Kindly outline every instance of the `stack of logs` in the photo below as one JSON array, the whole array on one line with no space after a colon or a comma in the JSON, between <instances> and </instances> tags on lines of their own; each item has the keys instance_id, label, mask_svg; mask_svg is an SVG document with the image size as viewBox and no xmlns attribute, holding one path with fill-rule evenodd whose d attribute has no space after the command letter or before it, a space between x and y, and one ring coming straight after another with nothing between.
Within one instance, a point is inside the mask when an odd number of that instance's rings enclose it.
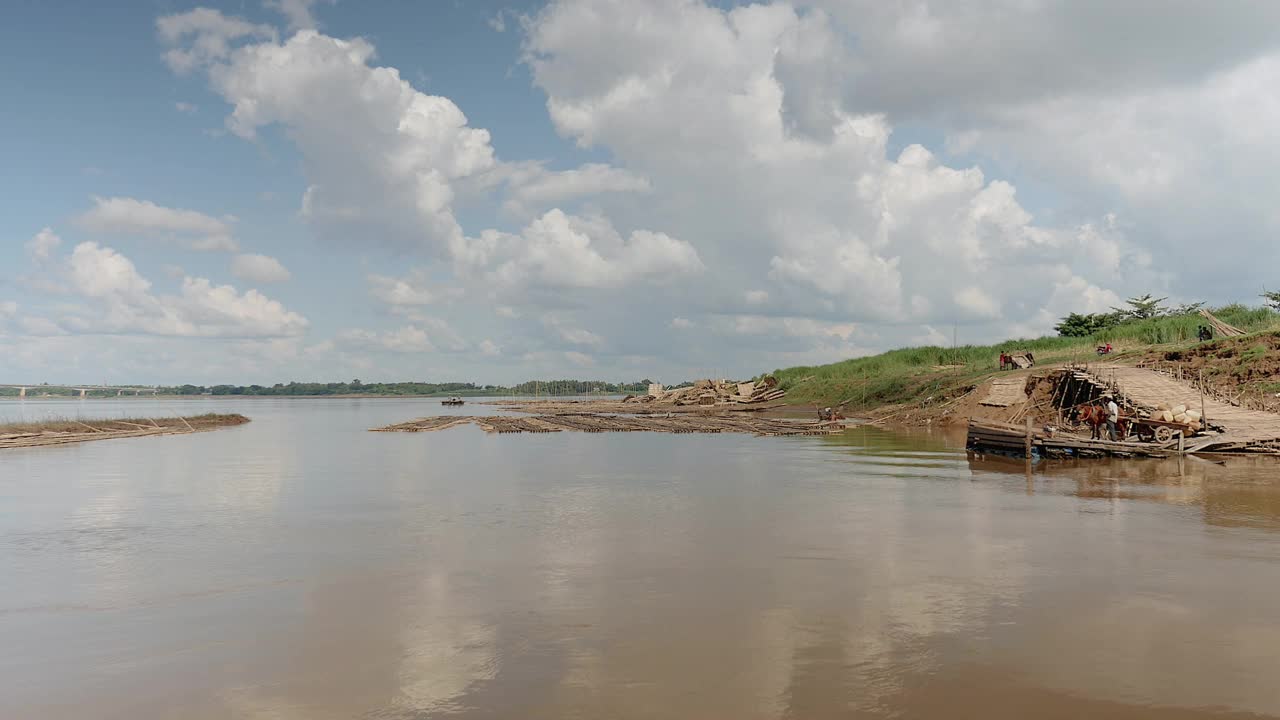
<instances>
[{"instance_id":1,"label":"stack of logs","mask_svg":"<svg viewBox=\"0 0 1280 720\"><path fill-rule=\"evenodd\" d=\"M736 405L753 405L764 404L781 399L786 395L786 391L779 388L775 377L765 376L757 381L736 382L725 380L700 380L688 387L667 390L656 387L651 390L650 394L641 396L629 396L623 402L636 403L656 403L683 406L695 405L710 406L731 404Z\"/></svg>"}]
</instances>

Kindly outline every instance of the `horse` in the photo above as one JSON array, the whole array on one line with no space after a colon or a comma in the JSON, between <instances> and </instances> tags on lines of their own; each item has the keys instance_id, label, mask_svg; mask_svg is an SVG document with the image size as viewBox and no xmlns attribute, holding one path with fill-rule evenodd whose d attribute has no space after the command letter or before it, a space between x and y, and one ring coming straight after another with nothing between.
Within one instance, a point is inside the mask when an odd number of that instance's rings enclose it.
<instances>
[{"instance_id":1,"label":"horse","mask_svg":"<svg viewBox=\"0 0 1280 720\"><path fill-rule=\"evenodd\" d=\"M1107 421L1107 414L1104 407L1090 403L1083 403L1072 408L1071 417L1072 423L1083 423L1089 426L1091 430L1091 439L1102 439L1102 431ZM1122 416L1117 419L1117 437L1122 439L1128 436L1131 423L1131 419Z\"/></svg>"},{"instance_id":2,"label":"horse","mask_svg":"<svg viewBox=\"0 0 1280 720\"><path fill-rule=\"evenodd\" d=\"M1091 433L1091 439L1100 439L1102 426L1106 423L1106 413L1104 409L1096 405L1088 404L1076 405L1072 410L1071 417L1072 422L1076 424L1082 423L1090 427Z\"/></svg>"}]
</instances>

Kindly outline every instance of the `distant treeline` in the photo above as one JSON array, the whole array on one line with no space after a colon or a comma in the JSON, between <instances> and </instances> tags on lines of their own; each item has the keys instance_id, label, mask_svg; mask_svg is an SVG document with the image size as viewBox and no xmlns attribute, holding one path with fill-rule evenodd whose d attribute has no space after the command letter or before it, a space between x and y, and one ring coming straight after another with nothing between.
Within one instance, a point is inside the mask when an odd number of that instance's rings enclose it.
<instances>
[{"instance_id":1,"label":"distant treeline","mask_svg":"<svg viewBox=\"0 0 1280 720\"><path fill-rule=\"evenodd\" d=\"M32 386L27 389L27 397L38 397L45 396L78 398L80 394L79 390L68 388L43 385L39 386ZM112 389L108 390L88 390L85 396L97 398L117 396L117 390ZM0 397L18 397L20 393L20 388L0 388ZM133 396L134 392L130 390L123 393L128 396Z\"/></svg>"},{"instance_id":2,"label":"distant treeline","mask_svg":"<svg viewBox=\"0 0 1280 720\"><path fill-rule=\"evenodd\" d=\"M622 394L648 391L649 380L630 383L612 383L601 381L572 380L530 381L512 387L469 383L426 383L420 382L364 383L357 379L348 382L318 383L291 382L272 385L215 385L211 386L187 385L159 388L160 394L181 395L249 396L317 396L358 394L363 395L411 396L452 395L539 395Z\"/></svg>"}]
</instances>

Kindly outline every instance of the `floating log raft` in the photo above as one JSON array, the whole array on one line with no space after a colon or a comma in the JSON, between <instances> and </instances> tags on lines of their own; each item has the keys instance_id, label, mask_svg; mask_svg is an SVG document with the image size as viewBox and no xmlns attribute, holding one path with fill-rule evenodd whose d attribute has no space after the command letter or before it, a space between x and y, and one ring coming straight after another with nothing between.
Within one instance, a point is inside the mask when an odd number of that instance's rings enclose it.
<instances>
[{"instance_id":1,"label":"floating log raft","mask_svg":"<svg viewBox=\"0 0 1280 720\"><path fill-rule=\"evenodd\" d=\"M1171 454L1155 445L1132 442L1116 442L1100 440L1089 440L1075 435L1058 432L1049 433L1042 429L1031 428L1028 436L1028 427L998 422L970 420L966 445L969 450L995 452L1025 457L1028 447L1043 457L1144 457L1165 458Z\"/></svg>"},{"instance_id":2,"label":"floating log raft","mask_svg":"<svg viewBox=\"0 0 1280 720\"><path fill-rule=\"evenodd\" d=\"M146 418L120 419L91 419L86 422L77 420L60 420L45 422L0 424L0 449L40 447L103 440L162 435L187 434L247 423L249 418L237 414L223 415L209 414L200 416L182 417Z\"/></svg>"},{"instance_id":3,"label":"floating log raft","mask_svg":"<svg viewBox=\"0 0 1280 720\"><path fill-rule=\"evenodd\" d=\"M591 399L587 400L519 400L484 401L480 404L492 405L510 410L549 415L593 413L602 414L665 415L669 413L684 414L705 414L710 410L719 413L755 413L786 406L781 402L773 402L742 404L737 403L719 404L710 407L696 404L682 405L649 401Z\"/></svg>"},{"instance_id":4,"label":"floating log raft","mask_svg":"<svg viewBox=\"0 0 1280 720\"><path fill-rule=\"evenodd\" d=\"M666 415L609 415L593 413L566 413L551 415L521 416L435 416L373 429L378 432L422 432L442 430L466 424L473 424L490 433L554 432L567 431L591 432L743 433L764 436L825 435L843 431L846 426L839 422L808 421L741 415L700 415L671 413Z\"/></svg>"}]
</instances>

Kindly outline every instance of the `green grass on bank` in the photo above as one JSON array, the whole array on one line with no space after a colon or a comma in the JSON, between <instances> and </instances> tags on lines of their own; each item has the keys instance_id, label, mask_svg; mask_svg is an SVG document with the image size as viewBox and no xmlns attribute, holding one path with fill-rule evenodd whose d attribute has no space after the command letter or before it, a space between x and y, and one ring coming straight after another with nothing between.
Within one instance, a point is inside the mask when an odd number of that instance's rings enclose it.
<instances>
[{"instance_id":1,"label":"green grass on bank","mask_svg":"<svg viewBox=\"0 0 1280 720\"><path fill-rule=\"evenodd\" d=\"M1130 322L1084 337L1047 337L1011 340L991 345L948 348L933 346L893 350L878 355L851 359L827 365L794 367L773 372L793 404L845 405L852 409L863 409L936 397L950 396L998 371L998 357L1001 351L1032 351L1038 363L1093 359L1097 345L1110 342L1118 353L1144 352L1155 345L1195 344L1199 326L1207 323L1198 313ZM1251 333L1280 328L1280 314L1270 309L1232 305L1211 310L1219 319Z\"/></svg>"}]
</instances>

